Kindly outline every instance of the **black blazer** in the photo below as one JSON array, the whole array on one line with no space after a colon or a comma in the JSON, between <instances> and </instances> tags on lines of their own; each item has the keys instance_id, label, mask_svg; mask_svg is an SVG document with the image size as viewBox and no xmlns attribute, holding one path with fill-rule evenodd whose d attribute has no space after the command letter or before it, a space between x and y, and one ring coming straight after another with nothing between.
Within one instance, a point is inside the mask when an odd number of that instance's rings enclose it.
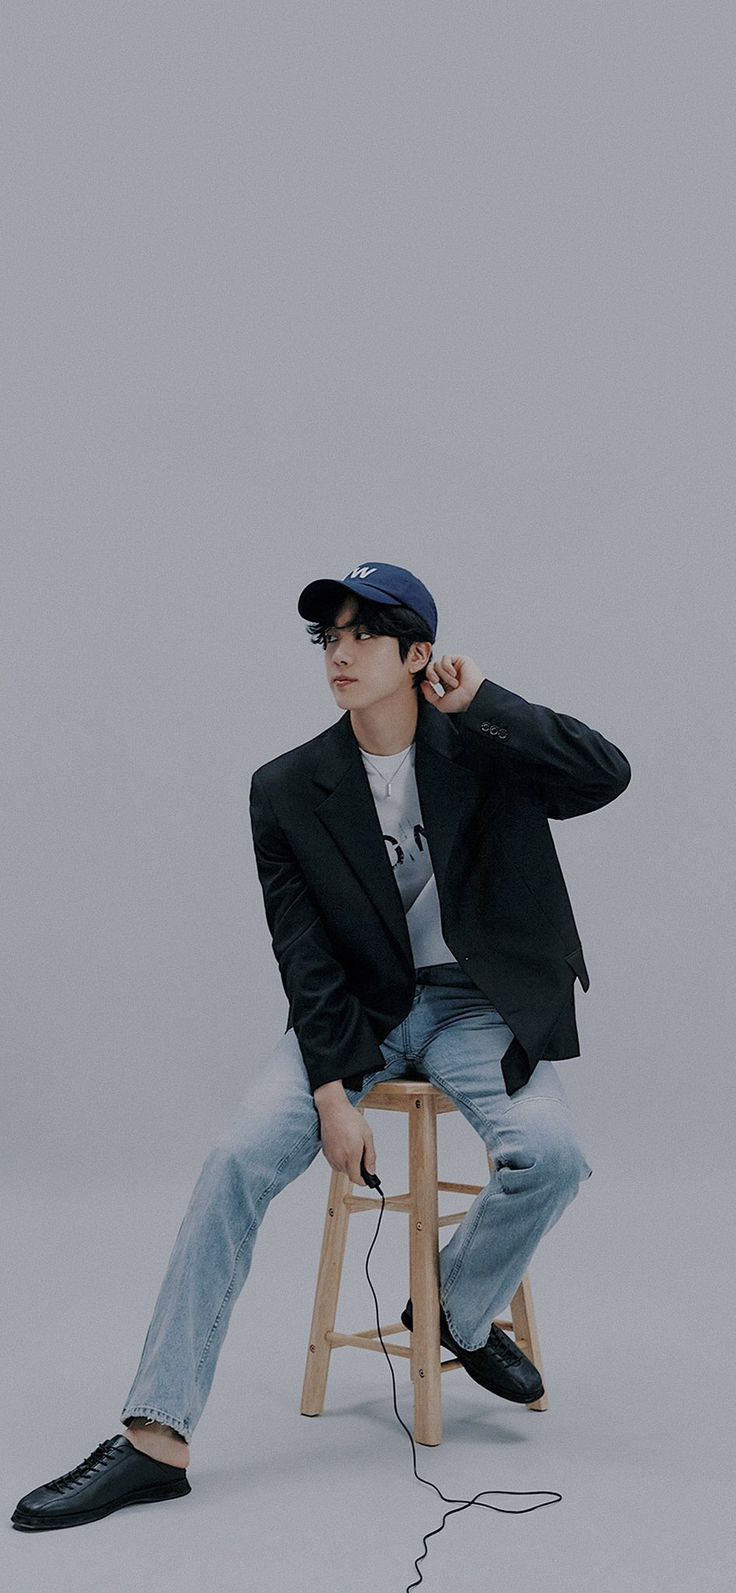
<instances>
[{"instance_id":1,"label":"black blazer","mask_svg":"<svg viewBox=\"0 0 736 1593\"><path fill-rule=\"evenodd\" d=\"M632 773L625 755L600 733L572 717L535 704L485 678L465 712L441 714L419 692L414 772L438 892L443 937L452 952L514 1033L501 1065L508 1095L526 1083L538 1060L580 1056L573 991L575 978L590 988L582 947L548 821L591 812L621 795ZM274 952L289 1005L287 1029L295 1028L311 1089L335 1078L359 1088L366 1074L386 1066L378 1043L410 1012L415 992L415 972L404 910L348 710L330 728L255 770L250 786L250 813L256 862Z\"/></svg>"}]
</instances>

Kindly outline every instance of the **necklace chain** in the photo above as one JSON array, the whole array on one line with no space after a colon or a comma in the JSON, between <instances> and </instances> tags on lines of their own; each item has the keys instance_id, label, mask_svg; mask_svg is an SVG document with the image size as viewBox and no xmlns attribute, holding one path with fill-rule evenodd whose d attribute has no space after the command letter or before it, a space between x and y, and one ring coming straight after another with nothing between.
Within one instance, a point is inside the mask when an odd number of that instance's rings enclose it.
<instances>
[{"instance_id":1,"label":"necklace chain","mask_svg":"<svg viewBox=\"0 0 736 1593\"><path fill-rule=\"evenodd\" d=\"M412 750L413 741L397 766L392 773L390 780L387 781L385 775L381 770L377 769L363 749L360 750L370 765L383 781L386 787L385 795L390 796L392 783L401 768Z\"/></svg>"}]
</instances>

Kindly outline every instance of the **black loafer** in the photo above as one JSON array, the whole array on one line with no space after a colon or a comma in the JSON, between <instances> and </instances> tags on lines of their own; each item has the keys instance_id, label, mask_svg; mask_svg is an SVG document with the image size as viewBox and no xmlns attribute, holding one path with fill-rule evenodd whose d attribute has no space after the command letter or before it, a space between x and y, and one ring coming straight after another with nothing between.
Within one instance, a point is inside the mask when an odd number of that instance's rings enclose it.
<instances>
[{"instance_id":1,"label":"black loafer","mask_svg":"<svg viewBox=\"0 0 736 1593\"><path fill-rule=\"evenodd\" d=\"M19 1501L11 1518L14 1528L26 1531L47 1530L75 1526L99 1519L124 1506L179 1497L192 1491L184 1468L167 1464L145 1454L134 1446L124 1434L119 1434L105 1440L78 1466L32 1491Z\"/></svg>"},{"instance_id":2,"label":"black loafer","mask_svg":"<svg viewBox=\"0 0 736 1593\"><path fill-rule=\"evenodd\" d=\"M440 1304L440 1341L461 1363L470 1376L483 1387L510 1401L527 1404L535 1402L544 1395L544 1386L538 1370L533 1363L503 1331L493 1323L486 1345L474 1350L466 1350L455 1341L450 1331L444 1310ZM409 1331L413 1331L413 1314L411 1297L401 1315L401 1321Z\"/></svg>"}]
</instances>

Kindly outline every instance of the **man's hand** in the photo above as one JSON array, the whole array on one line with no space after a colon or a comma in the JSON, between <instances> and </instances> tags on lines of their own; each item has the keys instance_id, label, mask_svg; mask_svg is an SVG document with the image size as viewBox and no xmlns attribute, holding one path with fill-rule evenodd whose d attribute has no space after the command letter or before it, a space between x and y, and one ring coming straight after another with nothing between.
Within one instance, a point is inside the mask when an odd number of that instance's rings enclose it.
<instances>
[{"instance_id":1,"label":"man's hand","mask_svg":"<svg viewBox=\"0 0 736 1593\"><path fill-rule=\"evenodd\" d=\"M431 663L427 666L425 679L420 684L425 700L433 705L439 712L452 713L464 711L472 700L485 677L477 664L467 656L444 654L436 664ZM445 695L440 697L433 688L438 682L444 689Z\"/></svg>"},{"instance_id":2,"label":"man's hand","mask_svg":"<svg viewBox=\"0 0 736 1593\"><path fill-rule=\"evenodd\" d=\"M333 1170L348 1174L352 1182L368 1188L360 1172L360 1164L364 1154L367 1172L376 1173L376 1157L372 1132L363 1114L346 1100L332 1104L320 1113L320 1123L322 1151Z\"/></svg>"}]
</instances>

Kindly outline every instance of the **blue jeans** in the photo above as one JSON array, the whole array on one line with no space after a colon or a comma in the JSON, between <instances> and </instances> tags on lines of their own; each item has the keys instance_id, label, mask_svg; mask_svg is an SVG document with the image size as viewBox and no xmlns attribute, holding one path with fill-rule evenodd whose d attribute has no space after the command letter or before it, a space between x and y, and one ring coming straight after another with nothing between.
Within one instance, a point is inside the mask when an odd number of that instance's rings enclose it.
<instances>
[{"instance_id":1,"label":"blue jeans","mask_svg":"<svg viewBox=\"0 0 736 1593\"><path fill-rule=\"evenodd\" d=\"M380 1043L387 1067L365 1076L361 1090L347 1089L348 1100L356 1106L374 1084L415 1072L443 1089L483 1139L497 1168L440 1252L440 1295L451 1332L460 1345L471 1350L486 1343L494 1317L509 1303L543 1234L555 1223L592 1171L577 1142L562 1085L551 1060L539 1061L528 1083L510 1097L506 1092L500 1062L514 1034L461 967L443 964L419 971L411 1013ZM294 1029L289 1029L252 1080L227 1129L207 1154L176 1238L151 1319L135 1378L121 1413L122 1424L139 1415L169 1425L188 1440L207 1399L233 1307L249 1272L257 1233L271 1198L307 1169L321 1149L319 1118Z\"/></svg>"}]
</instances>

